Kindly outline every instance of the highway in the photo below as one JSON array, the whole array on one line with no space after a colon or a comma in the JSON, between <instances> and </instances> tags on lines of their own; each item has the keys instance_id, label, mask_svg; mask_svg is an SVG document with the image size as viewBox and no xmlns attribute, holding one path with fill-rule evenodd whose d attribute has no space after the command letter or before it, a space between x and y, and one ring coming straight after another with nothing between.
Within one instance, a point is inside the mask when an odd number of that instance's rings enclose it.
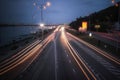
<instances>
[{"instance_id":1,"label":"highway","mask_svg":"<svg viewBox=\"0 0 120 80\"><path fill-rule=\"evenodd\" d=\"M116 57L114 57L103 51L97 48L96 48L93 46L79 39L76 39L76 37L68 33L69 36L68 37L69 41L74 49L76 53L77 55L78 53L78 55L92 71L95 75L97 78L97 80L119 80L120 78L120 66L119 68L120 64L120 60L115 58ZM73 37L70 37L71 36ZM86 45L88 46L85 46Z\"/></svg>"},{"instance_id":2,"label":"highway","mask_svg":"<svg viewBox=\"0 0 120 80\"><path fill-rule=\"evenodd\" d=\"M65 29L64 25L58 26L53 33L48 36L45 40L41 42L38 40L33 43L21 51L17 54L7 59L1 63L0 64L0 80L120 80L120 60L109 54L101 50L82 40L65 31Z\"/></svg>"}]
</instances>

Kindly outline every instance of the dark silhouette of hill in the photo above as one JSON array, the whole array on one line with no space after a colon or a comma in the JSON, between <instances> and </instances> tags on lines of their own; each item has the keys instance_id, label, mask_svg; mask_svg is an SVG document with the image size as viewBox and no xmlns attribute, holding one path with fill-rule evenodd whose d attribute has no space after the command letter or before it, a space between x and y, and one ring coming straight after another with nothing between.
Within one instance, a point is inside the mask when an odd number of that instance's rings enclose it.
<instances>
[{"instance_id":1,"label":"dark silhouette of hill","mask_svg":"<svg viewBox=\"0 0 120 80\"><path fill-rule=\"evenodd\" d=\"M71 28L78 30L79 27L82 26L82 22L85 21L89 22L88 23L88 29L94 31L96 30L94 26L96 25L100 25L101 26L99 30L100 31L106 32L105 31L113 29L115 27L113 25L119 20L120 20L119 18L118 20L118 14L119 14L120 16L120 12L118 13L118 9L120 10L119 7L120 9L120 2L118 2L119 6L114 6L116 5L107 8L98 12L93 13L88 16L82 17L77 18L76 20L70 23Z\"/></svg>"}]
</instances>

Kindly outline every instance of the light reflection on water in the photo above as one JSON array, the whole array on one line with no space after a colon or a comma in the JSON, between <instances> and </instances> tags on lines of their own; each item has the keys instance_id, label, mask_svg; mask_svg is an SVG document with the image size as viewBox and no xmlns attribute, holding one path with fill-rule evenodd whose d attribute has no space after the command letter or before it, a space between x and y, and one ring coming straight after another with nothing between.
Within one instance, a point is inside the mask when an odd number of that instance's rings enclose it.
<instances>
[{"instance_id":1,"label":"light reflection on water","mask_svg":"<svg viewBox=\"0 0 120 80\"><path fill-rule=\"evenodd\" d=\"M39 30L39 27L37 26L31 26L33 27L29 26L21 26L15 27L10 26L6 27L0 27L0 46L2 46L2 45L10 43L11 41L23 35L25 35L29 34L33 32L35 32Z\"/></svg>"}]
</instances>

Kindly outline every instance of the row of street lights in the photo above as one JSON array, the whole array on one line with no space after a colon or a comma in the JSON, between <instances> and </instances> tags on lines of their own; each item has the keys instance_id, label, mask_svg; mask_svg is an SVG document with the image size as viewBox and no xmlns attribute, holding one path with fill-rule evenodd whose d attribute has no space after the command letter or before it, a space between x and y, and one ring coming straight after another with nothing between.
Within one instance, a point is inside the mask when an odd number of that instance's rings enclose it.
<instances>
[{"instance_id":1,"label":"row of street lights","mask_svg":"<svg viewBox=\"0 0 120 80\"><path fill-rule=\"evenodd\" d=\"M37 7L37 8L41 10L41 22L43 22L43 10L44 10L52 4L50 2L46 2L44 5L44 3L39 5L37 3L33 3L33 5Z\"/></svg>"},{"instance_id":2,"label":"row of street lights","mask_svg":"<svg viewBox=\"0 0 120 80\"><path fill-rule=\"evenodd\" d=\"M45 25L44 22L43 13L43 9L44 11L47 7L51 6L51 3L49 2L45 2L47 3L43 3L39 5L40 4L34 3L32 4L37 7L39 9L40 9L41 18L40 19L41 21L40 26L42 30L42 41L44 37L44 30L43 30Z\"/></svg>"}]
</instances>

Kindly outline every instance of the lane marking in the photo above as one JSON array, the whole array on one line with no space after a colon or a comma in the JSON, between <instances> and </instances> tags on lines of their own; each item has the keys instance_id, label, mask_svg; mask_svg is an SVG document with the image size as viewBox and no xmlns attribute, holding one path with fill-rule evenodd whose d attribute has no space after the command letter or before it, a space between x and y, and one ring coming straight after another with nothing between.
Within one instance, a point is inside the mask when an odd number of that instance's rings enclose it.
<instances>
[{"instance_id":1,"label":"lane marking","mask_svg":"<svg viewBox=\"0 0 120 80\"><path fill-rule=\"evenodd\" d=\"M71 60L69 58L69 63L71 63Z\"/></svg>"},{"instance_id":2,"label":"lane marking","mask_svg":"<svg viewBox=\"0 0 120 80\"><path fill-rule=\"evenodd\" d=\"M79 67L85 76L87 80L91 80L90 79L87 74L84 70L83 68L74 54L72 49L71 48L67 39L65 35L64 26L61 31L62 32L61 36L62 34L62 39L63 39L65 44L69 51L71 55L76 62Z\"/></svg>"},{"instance_id":3,"label":"lane marking","mask_svg":"<svg viewBox=\"0 0 120 80\"><path fill-rule=\"evenodd\" d=\"M76 72L74 68L73 69L74 74Z\"/></svg>"},{"instance_id":4,"label":"lane marking","mask_svg":"<svg viewBox=\"0 0 120 80\"><path fill-rule=\"evenodd\" d=\"M29 52L22 56L16 61L15 61L12 63L8 65L3 68L0 69L0 75L4 74L9 71L13 69L24 62L28 59L34 55L34 56L31 61L30 64L29 62L25 69L33 62L34 59L35 61L35 57L36 59L39 54L35 53L41 48L42 49L51 41L51 37L52 33L49 37L48 35L48 38L45 39L43 43L45 44L43 46L38 44L39 45L37 45L31 50ZM36 55L35 56L35 54L36 54Z\"/></svg>"},{"instance_id":5,"label":"lane marking","mask_svg":"<svg viewBox=\"0 0 120 80\"><path fill-rule=\"evenodd\" d=\"M87 52L85 53L92 53L87 55L89 55L95 59L102 64L103 64L103 66L113 74L117 76L117 78L119 78L120 79L118 76L120 76L120 69L116 67L115 67L110 63L105 60L104 59L93 52L92 52L88 49L83 48L81 44L80 47L82 47L83 50Z\"/></svg>"},{"instance_id":6,"label":"lane marking","mask_svg":"<svg viewBox=\"0 0 120 80\"><path fill-rule=\"evenodd\" d=\"M58 68L57 61L57 52L56 43L56 39L52 42L54 42L54 49L55 61L55 80L57 80L57 66Z\"/></svg>"},{"instance_id":7,"label":"lane marking","mask_svg":"<svg viewBox=\"0 0 120 80\"><path fill-rule=\"evenodd\" d=\"M97 48L97 47L94 46L80 39L69 33L67 33L68 35L79 41L85 45L89 47L89 48L94 50L103 56L112 61L115 62L115 63L120 65L120 60L113 56L102 50Z\"/></svg>"},{"instance_id":8,"label":"lane marking","mask_svg":"<svg viewBox=\"0 0 120 80\"><path fill-rule=\"evenodd\" d=\"M67 56L68 58L68 53Z\"/></svg>"}]
</instances>

